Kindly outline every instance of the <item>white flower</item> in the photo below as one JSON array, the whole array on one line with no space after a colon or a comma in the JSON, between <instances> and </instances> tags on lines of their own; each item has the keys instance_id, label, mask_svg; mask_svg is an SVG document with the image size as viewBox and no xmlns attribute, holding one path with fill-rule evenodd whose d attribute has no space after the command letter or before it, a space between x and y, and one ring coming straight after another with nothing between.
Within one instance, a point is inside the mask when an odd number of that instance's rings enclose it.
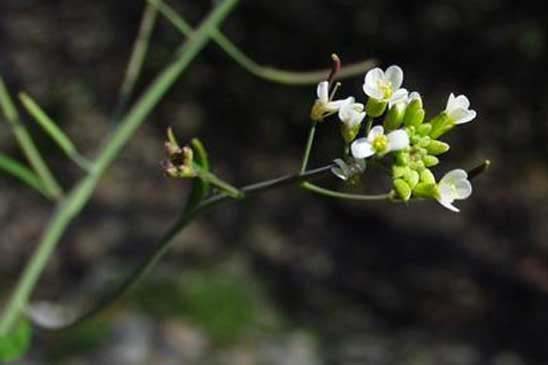
<instances>
[{"instance_id":1,"label":"white flower","mask_svg":"<svg viewBox=\"0 0 548 365\"><path fill-rule=\"evenodd\" d=\"M391 105L404 100L408 97L408 93L406 89L400 88L403 81L403 70L398 66L393 65L389 67L383 72L380 68L375 68L367 72L363 86L363 90L365 94L372 98L383 102L387 102Z\"/></svg>"},{"instance_id":2,"label":"white flower","mask_svg":"<svg viewBox=\"0 0 548 365\"><path fill-rule=\"evenodd\" d=\"M359 127L364 118L366 114L364 110L364 105L360 103L356 103L354 97L350 97L345 99L343 104L340 107L338 113L339 118L347 127L351 129Z\"/></svg>"},{"instance_id":3,"label":"white flower","mask_svg":"<svg viewBox=\"0 0 548 365\"><path fill-rule=\"evenodd\" d=\"M448 99L447 105L445 111L448 117L456 124L461 124L469 122L475 118L477 114L475 110L469 110L470 103L467 97L463 95L460 95L456 97L452 92Z\"/></svg>"},{"instance_id":4,"label":"white flower","mask_svg":"<svg viewBox=\"0 0 548 365\"><path fill-rule=\"evenodd\" d=\"M445 207L455 212L459 212L459 209L452 204L456 200L462 200L468 198L472 192L472 187L465 170L460 169L456 169L449 172L442 178L438 184L439 195L437 198L438 202Z\"/></svg>"},{"instance_id":5,"label":"white flower","mask_svg":"<svg viewBox=\"0 0 548 365\"><path fill-rule=\"evenodd\" d=\"M360 159L352 158L350 161L346 162L340 159L337 159L333 162L338 166L331 168L331 172L341 179L346 181L356 175L360 174L364 172L366 168L366 164L365 159Z\"/></svg>"},{"instance_id":6,"label":"white flower","mask_svg":"<svg viewBox=\"0 0 548 365\"><path fill-rule=\"evenodd\" d=\"M332 114L337 112L342 105L347 102L349 98L341 100L331 100L329 93L329 81L321 81L317 86L317 98L312 109L311 114L311 118L314 120L319 121Z\"/></svg>"},{"instance_id":7,"label":"white flower","mask_svg":"<svg viewBox=\"0 0 548 365\"><path fill-rule=\"evenodd\" d=\"M406 131L402 129L395 130L386 135L384 133L384 128L381 126L374 126L371 130L366 138L360 138L352 143L351 148L352 155L356 158L366 158L375 154L379 155L383 155L392 151L395 151L403 149L409 146L409 137Z\"/></svg>"}]
</instances>

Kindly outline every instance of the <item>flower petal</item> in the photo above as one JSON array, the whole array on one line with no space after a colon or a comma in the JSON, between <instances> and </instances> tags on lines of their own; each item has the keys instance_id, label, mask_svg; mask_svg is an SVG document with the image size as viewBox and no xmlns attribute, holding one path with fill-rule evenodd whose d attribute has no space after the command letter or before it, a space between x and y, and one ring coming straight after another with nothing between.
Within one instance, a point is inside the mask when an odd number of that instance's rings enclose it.
<instances>
[{"instance_id":1,"label":"flower petal","mask_svg":"<svg viewBox=\"0 0 548 365\"><path fill-rule=\"evenodd\" d=\"M467 180L461 180L455 183L455 187L456 199L463 200L463 199L467 199L472 193L472 187L471 183Z\"/></svg>"},{"instance_id":2,"label":"flower petal","mask_svg":"<svg viewBox=\"0 0 548 365\"><path fill-rule=\"evenodd\" d=\"M390 99L389 104L389 106L391 106L399 102L405 102L408 98L408 91L404 88L400 88L402 89L399 89L394 93Z\"/></svg>"},{"instance_id":3,"label":"flower petal","mask_svg":"<svg viewBox=\"0 0 548 365\"><path fill-rule=\"evenodd\" d=\"M392 151L396 151L408 147L410 142L409 137L406 131L402 129L400 129L389 133L387 136L389 145L389 150Z\"/></svg>"},{"instance_id":4,"label":"flower petal","mask_svg":"<svg viewBox=\"0 0 548 365\"><path fill-rule=\"evenodd\" d=\"M452 92L449 96L446 106L445 112L449 113L454 109L454 105L455 97L453 93Z\"/></svg>"},{"instance_id":5,"label":"flower petal","mask_svg":"<svg viewBox=\"0 0 548 365\"><path fill-rule=\"evenodd\" d=\"M471 121L475 118L477 114L476 111L472 110L467 110L459 108L453 111L450 115L448 116L454 120L455 124L462 124L467 123Z\"/></svg>"},{"instance_id":6,"label":"flower petal","mask_svg":"<svg viewBox=\"0 0 548 365\"><path fill-rule=\"evenodd\" d=\"M328 81L321 81L317 86L317 96L320 101L326 104L329 100L329 85Z\"/></svg>"},{"instance_id":7,"label":"flower petal","mask_svg":"<svg viewBox=\"0 0 548 365\"><path fill-rule=\"evenodd\" d=\"M361 159L369 157L375 154L375 152L372 145L369 143L367 139L362 137L358 139L352 143L351 148L352 155L354 158Z\"/></svg>"},{"instance_id":8,"label":"flower petal","mask_svg":"<svg viewBox=\"0 0 548 365\"><path fill-rule=\"evenodd\" d=\"M390 82L394 91L399 89L401 86L403 82L403 71L400 67L396 65L391 65L393 66L388 67L385 72L384 75L386 80Z\"/></svg>"},{"instance_id":9,"label":"flower petal","mask_svg":"<svg viewBox=\"0 0 548 365\"><path fill-rule=\"evenodd\" d=\"M451 185L455 185L458 181L465 180L466 180L468 176L466 171L462 169L454 169L444 175L442 179L440 181L440 185L448 184Z\"/></svg>"},{"instance_id":10,"label":"flower petal","mask_svg":"<svg viewBox=\"0 0 548 365\"><path fill-rule=\"evenodd\" d=\"M379 100L383 98L384 94L379 88L379 80L383 80L385 76L383 71L379 68L375 68L369 71L368 71L365 77L363 86L363 90L366 95L370 97L375 99L379 99Z\"/></svg>"},{"instance_id":11,"label":"flower petal","mask_svg":"<svg viewBox=\"0 0 548 365\"><path fill-rule=\"evenodd\" d=\"M408 97L409 102L410 102L416 99L421 100L421 97L419 93L415 91L413 92L411 92Z\"/></svg>"},{"instance_id":12,"label":"flower petal","mask_svg":"<svg viewBox=\"0 0 548 365\"><path fill-rule=\"evenodd\" d=\"M372 86L364 83L363 86L363 90L365 94L369 97L374 98L372 99L382 100L384 96L383 92L376 86Z\"/></svg>"},{"instance_id":13,"label":"flower petal","mask_svg":"<svg viewBox=\"0 0 548 365\"><path fill-rule=\"evenodd\" d=\"M454 100L454 106L457 107L465 109L467 109L470 107L470 103L468 98L464 95L458 95Z\"/></svg>"},{"instance_id":14,"label":"flower petal","mask_svg":"<svg viewBox=\"0 0 548 365\"><path fill-rule=\"evenodd\" d=\"M438 201L441 205L454 212L460 212L460 211L457 207L452 204L452 201L448 201L440 199Z\"/></svg>"},{"instance_id":15,"label":"flower petal","mask_svg":"<svg viewBox=\"0 0 548 365\"><path fill-rule=\"evenodd\" d=\"M370 130L370 131L367 137L367 141L370 143L374 143L373 142L378 136L380 136L384 134L384 130L383 126L379 125L375 126Z\"/></svg>"}]
</instances>

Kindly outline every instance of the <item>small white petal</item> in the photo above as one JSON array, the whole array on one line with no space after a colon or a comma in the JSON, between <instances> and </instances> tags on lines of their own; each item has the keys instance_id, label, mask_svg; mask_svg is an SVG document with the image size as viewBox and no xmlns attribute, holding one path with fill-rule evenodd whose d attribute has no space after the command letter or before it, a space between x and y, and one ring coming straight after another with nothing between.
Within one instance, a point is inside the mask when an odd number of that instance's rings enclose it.
<instances>
[{"instance_id":1,"label":"small white petal","mask_svg":"<svg viewBox=\"0 0 548 365\"><path fill-rule=\"evenodd\" d=\"M367 85L373 88L377 88L379 79L380 80L382 80L386 77L384 73L381 69L377 67L367 72L364 81L364 85Z\"/></svg>"},{"instance_id":2,"label":"small white petal","mask_svg":"<svg viewBox=\"0 0 548 365\"><path fill-rule=\"evenodd\" d=\"M400 89L398 89L392 96L390 99L389 104L389 106L391 106L399 102L404 102L408 100L408 91L404 88Z\"/></svg>"},{"instance_id":3,"label":"small white petal","mask_svg":"<svg viewBox=\"0 0 548 365\"><path fill-rule=\"evenodd\" d=\"M456 199L463 200L463 199L467 199L472 193L472 187L471 183L467 180L460 180L453 186L455 187Z\"/></svg>"},{"instance_id":4,"label":"small white petal","mask_svg":"<svg viewBox=\"0 0 548 365\"><path fill-rule=\"evenodd\" d=\"M393 65L389 67L388 67L384 75L386 80L391 82L392 88L394 90L398 90L401 86L403 82L403 71L399 66Z\"/></svg>"},{"instance_id":5,"label":"small white petal","mask_svg":"<svg viewBox=\"0 0 548 365\"><path fill-rule=\"evenodd\" d=\"M359 159L363 159L371 156L375 154L375 152L372 145L367 141L367 139L362 137L358 139L352 143L351 148L352 156L355 158Z\"/></svg>"},{"instance_id":6,"label":"small white petal","mask_svg":"<svg viewBox=\"0 0 548 365\"><path fill-rule=\"evenodd\" d=\"M438 202L445 207L450 210L459 213L457 212L461 212L460 211L457 207L452 204L452 201L447 201L439 199Z\"/></svg>"},{"instance_id":7,"label":"small white petal","mask_svg":"<svg viewBox=\"0 0 548 365\"><path fill-rule=\"evenodd\" d=\"M377 137L382 135L384 134L384 130L383 126L379 125L375 126L370 130L370 131L367 137L368 142L373 143L373 142Z\"/></svg>"},{"instance_id":8,"label":"small white petal","mask_svg":"<svg viewBox=\"0 0 548 365\"><path fill-rule=\"evenodd\" d=\"M327 103L329 99L329 85L328 81L321 81L317 86L317 96L320 101L324 103Z\"/></svg>"},{"instance_id":9,"label":"small white petal","mask_svg":"<svg viewBox=\"0 0 548 365\"><path fill-rule=\"evenodd\" d=\"M453 109L454 109L454 105L455 97L453 93L452 92L449 96L446 107L445 111L448 113Z\"/></svg>"},{"instance_id":10,"label":"small white petal","mask_svg":"<svg viewBox=\"0 0 548 365\"><path fill-rule=\"evenodd\" d=\"M402 129L400 129L389 133L387 136L389 145L389 150L392 151L396 151L408 147L410 142L409 137L406 131Z\"/></svg>"},{"instance_id":11,"label":"small white petal","mask_svg":"<svg viewBox=\"0 0 548 365\"><path fill-rule=\"evenodd\" d=\"M460 108L467 109L470 107L470 103L468 98L464 95L460 95L454 99L454 107L456 108Z\"/></svg>"},{"instance_id":12,"label":"small white petal","mask_svg":"<svg viewBox=\"0 0 548 365\"><path fill-rule=\"evenodd\" d=\"M355 101L354 97L349 97L345 99L331 101L326 104L325 107L328 111L339 111L339 114L342 109L347 107L350 105Z\"/></svg>"},{"instance_id":13,"label":"small white petal","mask_svg":"<svg viewBox=\"0 0 548 365\"><path fill-rule=\"evenodd\" d=\"M454 118L455 124L462 124L467 123L475 119L476 115L476 111L472 110L464 110L464 113L463 112L453 113L458 115L458 118ZM464 109L457 109L457 111L463 110Z\"/></svg>"},{"instance_id":14,"label":"small white petal","mask_svg":"<svg viewBox=\"0 0 548 365\"><path fill-rule=\"evenodd\" d=\"M466 171L462 169L454 169L444 175L444 176L440 181L440 185L446 184L453 185L457 183L458 181L467 179L468 176Z\"/></svg>"},{"instance_id":15,"label":"small white petal","mask_svg":"<svg viewBox=\"0 0 548 365\"><path fill-rule=\"evenodd\" d=\"M377 86L373 87L367 84L364 84L363 86L363 90L365 94L369 97L374 98L372 99L382 100L384 96L384 94Z\"/></svg>"}]
</instances>

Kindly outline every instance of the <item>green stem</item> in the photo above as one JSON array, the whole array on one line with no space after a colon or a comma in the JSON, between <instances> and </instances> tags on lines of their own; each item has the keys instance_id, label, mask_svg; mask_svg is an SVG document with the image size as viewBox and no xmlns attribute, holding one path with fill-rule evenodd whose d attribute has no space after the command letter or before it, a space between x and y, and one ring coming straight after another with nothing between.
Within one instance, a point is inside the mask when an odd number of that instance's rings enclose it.
<instances>
[{"instance_id":1,"label":"green stem","mask_svg":"<svg viewBox=\"0 0 548 365\"><path fill-rule=\"evenodd\" d=\"M250 73L256 76L266 80L283 84L294 85L303 85L314 84L324 80L331 69L327 69L299 72L301 71L291 71L263 66L253 60L244 53L216 28L211 30L211 37L233 60ZM160 0L148 0L149 3L156 7L162 14L167 19L184 35L189 36L192 32L192 28L186 20L175 11L172 7ZM360 62L344 66L337 74L338 79L352 77L364 73L373 67L377 64L377 60L367 60Z\"/></svg>"},{"instance_id":2,"label":"green stem","mask_svg":"<svg viewBox=\"0 0 548 365\"><path fill-rule=\"evenodd\" d=\"M371 130L374 119L373 117L369 117L369 115L366 119L365 135L367 136Z\"/></svg>"},{"instance_id":3,"label":"green stem","mask_svg":"<svg viewBox=\"0 0 548 365\"><path fill-rule=\"evenodd\" d=\"M172 62L156 79L149 87L129 112L104 148L95 162L90 173L75 187L53 216L40 243L26 267L3 313L0 323L0 336L8 333L15 323L18 317L28 302L30 295L62 235L71 221L76 216L89 200L100 178L105 172L137 129L189 64L204 47L208 41L211 28L216 28L237 4L239 0L224 0L210 14L178 53L179 57Z\"/></svg>"},{"instance_id":4,"label":"green stem","mask_svg":"<svg viewBox=\"0 0 548 365\"><path fill-rule=\"evenodd\" d=\"M49 198L56 199L60 199L64 193L54 177L36 146L30 134L22 122L2 78L0 76L0 103L7 121L10 123L14 134L22 150L33 169L41 179L41 183Z\"/></svg>"},{"instance_id":5,"label":"green stem","mask_svg":"<svg viewBox=\"0 0 548 365\"><path fill-rule=\"evenodd\" d=\"M198 169L198 176L220 190L226 193L233 198L240 199L244 197L243 192L230 184L219 178L214 174L202 169Z\"/></svg>"},{"instance_id":6,"label":"green stem","mask_svg":"<svg viewBox=\"0 0 548 365\"><path fill-rule=\"evenodd\" d=\"M320 186L307 182L301 184L302 188L308 191L324 196L334 198L347 200L370 201L388 200L393 197L392 193L380 194L373 195L353 194L343 193L336 191L320 187Z\"/></svg>"},{"instance_id":7,"label":"green stem","mask_svg":"<svg viewBox=\"0 0 548 365\"><path fill-rule=\"evenodd\" d=\"M0 170L3 170L7 173L17 178L23 182L36 190L42 194L47 197L47 193L44 189L38 176L35 175L35 173L20 163L1 153L0 154Z\"/></svg>"},{"instance_id":8,"label":"green stem","mask_svg":"<svg viewBox=\"0 0 548 365\"><path fill-rule=\"evenodd\" d=\"M120 88L119 93L118 102L114 110L113 116L113 120L117 121L126 108L135 87L137 81L142 70L147 52L149 47L151 36L157 21L158 10L154 3L158 0L152 0L146 7L140 24L139 31L134 43L132 52L126 70L123 82Z\"/></svg>"},{"instance_id":9,"label":"green stem","mask_svg":"<svg viewBox=\"0 0 548 365\"><path fill-rule=\"evenodd\" d=\"M307 168L312 147L314 141L316 128L317 126L317 122L313 121L311 126L309 132L306 145L305 147L305 151L303 155L301 167L300 172L303 173Z\"/></svg>"},{"instance_id":10,"label":"green stem","mask_svg":"<svg viewBox=\"0 0 548 365\"><path fill-rule=\"evenodd\" d=\"M156 243L152 252L131 274L116 287L101 298L91 306L75 317L68 319L64 323L57 327L50 327L44 328L50 330L63 330L77 325L101 312L112 304L134 286L141 278L147 274L164 255L168 251L173 240L197 215L214 206L231 198L226 192L222 192L204 200L193 209L184 209L182 214ZM307 171L303 173L288 175L245 186L238 190L245 194L244 197L284 186L295 184L299 184L306 179L318 178L329 174L331 169L334 165L331 164L323 167Z\"/></svg>"}]
</instances>

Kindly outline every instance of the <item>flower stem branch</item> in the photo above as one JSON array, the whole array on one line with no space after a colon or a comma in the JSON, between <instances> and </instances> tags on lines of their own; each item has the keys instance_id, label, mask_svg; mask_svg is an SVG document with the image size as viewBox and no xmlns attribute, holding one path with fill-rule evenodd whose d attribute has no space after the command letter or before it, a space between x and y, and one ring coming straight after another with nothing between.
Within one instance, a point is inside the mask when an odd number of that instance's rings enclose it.
<instances>
[{"instance_id":1,"label":"flower stem branch","mask_svg":"<svg viewBox=\"0 0 548 365\"><path fill-rule=\"evenodd\" d=\"M138 128L191 62L205 46L209 39L210 30L217 27L224 20L237 4L239 0L224 0L212 11L177 53L177 58L167 66L145 91L128 113L120 122L119 126L102 150L92 166L90 173L81 180L60 204L50 221L42 238L20 278L0 318L0 336L8 334L26 307L32 292L50 257L68 226L90 199L100 179Z\"/></svg>"},{"instance_id":2,"label":"flower stem branch","mask_svg":"<svg viewBox=\"0 0 548 365\"><path fill-rule=\"evenodd\" d=\"M301 168L300 170L301 174L305 172L307 168L311 151L315 136L316 126L317 128L317 122L313 120L311 127L310 127L306 145L302 160Z\"/></svg>"},{"instance_id":3,"label":"flower stem branch","mask_svg":"<svg viewBox=\"0 0 548 365\"><path fill-rule=\"evenodd\" d=\"M325 75L329 73L330 69L317 70L311 71L291 71L268 67L259 64L244 53L216 28L211 30L211 37L233 60L250 73L260 78L277 83L291 85L302 85L315 84L325 79ZM193 29L189 23L170 6L162 0L147 0L151 5L156 7L160 13L180 31L183 35L188 36L192 33ZM373 59L363 61L346 65L337 73L337 79L352 77L361 74L376 66L377 61Z\"/></svg>"},{"instance_id":4,"label":"flower stem branch","mask_svg":"<svg viewBox=\"0 0 548 365\"><path fill-rule=\"evenodd\" d=\"M34 318L36 325L48 330L54 330L56 331L71 328L101 312L112 304L130 289L144 276L149 272L168 250L173 240L188 224L192 222L197 215L214 206L228 200L231 196L226 192L221 192L210 197L204 200L192 209L183 209L182 214L156 243L153 250L137 268L124 280L116 287L101 298L91 306L79 314L65 317L54 326L44 324L39 322ZM287 185L300 184L303 180L318 178L330 174L330 169L335 165L331 164L326 166L296 174L292 174L244 186L237 191L244 193L243 198L256 193L264 192Z\"/></svg>"}]
</instances>

